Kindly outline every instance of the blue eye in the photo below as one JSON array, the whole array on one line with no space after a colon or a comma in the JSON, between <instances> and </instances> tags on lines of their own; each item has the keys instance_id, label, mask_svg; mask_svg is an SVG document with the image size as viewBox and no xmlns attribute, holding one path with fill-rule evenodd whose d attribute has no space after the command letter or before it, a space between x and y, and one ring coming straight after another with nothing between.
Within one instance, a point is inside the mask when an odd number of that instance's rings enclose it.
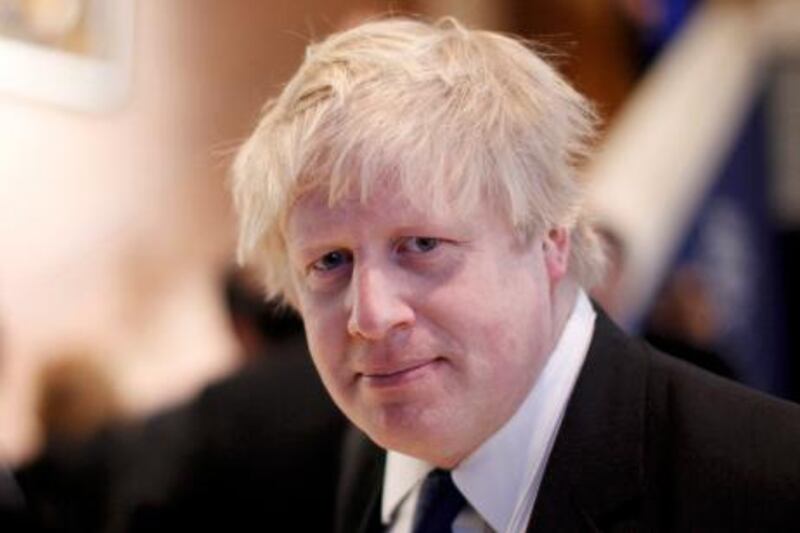
<instances>
[{"instance_id":1,"label":"blue eye","mask_svg":"<svg viewBox=\"0 0 800 533\"><path fill-rule=\"evenodd\" d=\"M325 272L333 270L343 265L348 264L351 260L351 255L345 251L339 250L335 250L324 255L311 265L311 269L316 271Z\"/></svg>"},{"instance_id":2,"label":"blue eye","mask_svg":"<svg viewBox=\"0 0 800 533\"><path fill-rule=\"evenodd\" d=\"M437 248L441 242L439 239L431 237L410 237L403 243L403 247L412 252L417 253L424 253L429 252Z\"/></svg>"}]
</instances>

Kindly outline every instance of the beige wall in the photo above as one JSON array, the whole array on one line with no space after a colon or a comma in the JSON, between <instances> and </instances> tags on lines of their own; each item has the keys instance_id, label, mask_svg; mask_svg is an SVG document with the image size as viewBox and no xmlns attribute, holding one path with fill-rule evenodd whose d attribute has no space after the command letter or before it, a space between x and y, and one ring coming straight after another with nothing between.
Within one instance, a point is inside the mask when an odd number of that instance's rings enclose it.
<instances>
[{"instance_id":1,"label":"beige wall","mask_svg":"<svg viewBox=\"0 0 800 533\"><path fill-rule=\"evenodd\" d=\"M432 17L453 16L469 26L501 31L508 31L513 28L513 22L511 16L510 2L505 0L417 0L414 7L420 12Z\"/></svg>"},{"instance_id":2,"label":"beige wall","mask_svg":"<svg viewBox=\"0 0 800 533\"><path fill-rule=\"evenodd\" d=\"M307 38L327 34L352 8L362 11L382 4L368 1L327 2L322 0L137 0L132 87L124 107L106 114L87 114L0 94L0 459L16 461L31 452L37 440L32 414L33 376L49 353L75 345L86 346L109 366L128 410L138 414L187 397L208 379L232 368L235 352L216 287L218 272L228 259L232 243L232 225L222 184L229 153L253 124L258 107L298 63Z\"/></svg>"}]
</instances>

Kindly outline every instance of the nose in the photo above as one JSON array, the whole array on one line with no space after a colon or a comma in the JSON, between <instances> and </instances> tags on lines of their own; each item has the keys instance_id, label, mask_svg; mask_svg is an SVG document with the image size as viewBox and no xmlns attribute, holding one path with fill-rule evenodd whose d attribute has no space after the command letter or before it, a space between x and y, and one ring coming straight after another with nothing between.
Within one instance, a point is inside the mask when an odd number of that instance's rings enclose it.
<instances>
[{"instance_id":1,"label":"nose","mask_svg":"<svg viewBox=\"0 0 800 533\"><path fill-rule=\"evenodd\" d=\"M386 267L360 265L355 268L350 288L350 312L347 326L349 335L369 340L380 340L393 330L413 325L415 315L412 308L402 296L403 287L399 280Z\"/></svg>"}]
</instances>

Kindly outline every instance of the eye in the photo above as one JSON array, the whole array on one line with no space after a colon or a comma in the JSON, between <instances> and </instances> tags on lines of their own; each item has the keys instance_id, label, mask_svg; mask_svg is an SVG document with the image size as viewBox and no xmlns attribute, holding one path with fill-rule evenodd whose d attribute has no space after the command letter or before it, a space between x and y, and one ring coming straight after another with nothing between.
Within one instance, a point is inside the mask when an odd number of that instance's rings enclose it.
<instances>
[{"instance_id":1,"label":"eye","mask_svg":"<svg viewBox=\"0 0 800 533\"><path fill-rule=\"evenodd\" d=\"M411 237L406 239L402 242L400 247L402 250L414 253L427 253L437 248L441 242L438 238L430 237Z\"/></svg>"},{"instance_id":2,"label":"eye","mask_svg":"<svg viewBox=\"0 0 800 533\"><path fill-rule=\"evenodd\" d=\"M335 250L325 254L309 266L311 270L319 272L327 272L338 268L351 262L351 254L342 250Z\"/></svg>"}]
</instances>

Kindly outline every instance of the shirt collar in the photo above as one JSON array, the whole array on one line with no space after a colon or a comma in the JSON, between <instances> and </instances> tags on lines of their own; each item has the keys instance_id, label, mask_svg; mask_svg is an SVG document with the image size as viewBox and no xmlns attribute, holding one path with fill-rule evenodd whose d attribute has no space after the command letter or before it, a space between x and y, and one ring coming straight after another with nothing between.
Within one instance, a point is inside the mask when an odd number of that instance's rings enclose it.
<instances>
[{"instance_id":1,"label":"shirt collar","mask_svg":"<svg viewBox=\"0 0 800 533\"><path fill-rule=\"evenodd\" d=\"M584 360L594 326L595 313L585 293L580 289L576 302L557 343L535 384L513 416L453 471L453 481L470 504L495 531L504 531L513 518L533 478L541 478L549 451L575 380ZM419 459L390 450L387 457L383 488L381 516L384 524L390 523L394 514L407 497L416 495L416 489L424 478L435 467Z\"/></svg>"},{"instance_id":2,"label":"shirt collar","mask_svg":"<svg viewBox=\"0 0 800 533\"><path fill-rule=\"evenodd\" d=\"M391 450L387 454L383 487L381 517L384 524L390 523L396 510L417 485L433 470L434 466L419 459Z\"/></svg>"}]
</instances>

